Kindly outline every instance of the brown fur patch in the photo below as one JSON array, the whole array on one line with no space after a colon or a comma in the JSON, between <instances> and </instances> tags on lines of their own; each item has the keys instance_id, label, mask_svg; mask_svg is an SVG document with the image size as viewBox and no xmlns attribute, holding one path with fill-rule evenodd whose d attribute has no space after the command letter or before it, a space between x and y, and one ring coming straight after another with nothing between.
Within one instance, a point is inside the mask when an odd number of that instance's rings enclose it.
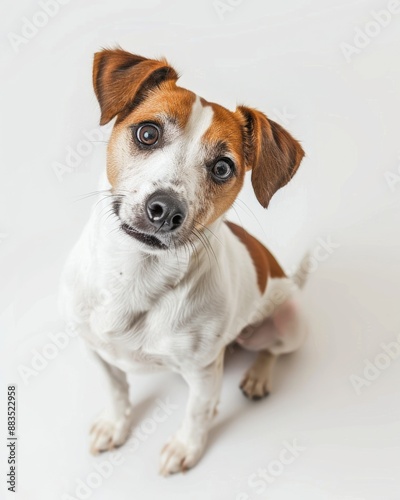
<instances>
[{"instance_id":1,"label":"brown fur patch","mask_svg":"<svg viewBox=\"0 0 400 500\"><path fill-rule=\"evenodd\" d=\"M158 115L164 115L171 119L175 120L181 129L185 127L189 119L196 96L193 92L177 86L174 81L166 81L158 86L156 89L149 93L146 99L145 99L118 124L124 126L128 123L137 123L145 121L151 121Z\"/></svg>"},{"instance_id":2,"label":"brown fur patch","mask_svg":"<svg viewBox=\"0 0 400 500\"><path fill-rule=\"evenodd\" d=\"M241 227L231 222L226 221L226 224L247 248L252 259L256 270L259 289L263 294L266 288L268 277L275 278L282 278L287 277L275 258L263 244Z\"/></svg>"},{"instance_id":3,"label":"brown fur patch","mask_svg":"<svg viewBox=\"0 0 400 500\"><path fill-rule=\"evenodd\" d=\"M235 113L243 128L243 141L245 160L247 169L252 169L252 183L257 199L263 207L267 208L274 193L289 182L296 172L304 155L304 152L299 142L292 137L284 128L277 123L269 119L262 113L255 109L239 106Z\"/></svg>"},{"instance_id":4,"label":"brown fur patch","mask_svg":"<svg viewBox=\"0 0 400 500\"><path fill-rule=\"evenodd\" d=\"M200 222L204 225L210 225L231 207L243 185L245 172L242 139L242 131L241 124L232 112L217 104L209 102L202 98L201 99L202 106L211 106L213 111L213 119L212 124L202 137L202 142L211 148L223 143L226 150L233 159L235 163L236 171L236 175L226 182L219 185L210 181L207 191L207 205L213 204L213 212Z\"/></svg>"},{"instance_id":5,"label":"brown fur patch","mask_svg":"<svg viewBox=\"0 0 400 500\"><path fill-rule=\"evenodd\" d=\"M174 81L170 80L161 84L154 90L148 93L147 97L132 110L128 113L125 113L121 120L115 124L111 138L109 142L109 160L107 164L107 173L109 181L112 186L116 183L120 167L117 154L112 154L115 143L115 139L121 131L131 125L146 121L158 121L157 117L164 114L168 119L175 120L180 128L184 128L188 122L196 96L193 92L187 90L177 86Z\"/></svg>"}]
</instances>

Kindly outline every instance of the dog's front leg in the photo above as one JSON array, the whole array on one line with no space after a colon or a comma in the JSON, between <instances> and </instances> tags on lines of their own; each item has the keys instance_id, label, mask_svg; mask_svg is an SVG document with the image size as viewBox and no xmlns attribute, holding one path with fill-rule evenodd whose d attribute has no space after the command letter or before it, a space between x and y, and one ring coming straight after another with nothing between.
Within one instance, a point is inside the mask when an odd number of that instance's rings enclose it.
<instances>
[{"instance_id":1,"label":"dog's front leg","mask_svg":"<svg viewBox=\"0 0 400 500\"><path fill-rule=\"evenodd\" d=\"M132 408L129 399L129 385L127 379L126 373L104 361L97 353L94 353L96 358L98 359L105 372L110 391L109 395L111 399L109 404L103 412L95 421L92 426L90 433L91 443L90 449L93 454L112 449L125 443L129 436L132 423Z\"/></svg>"},{"instance_id":2,"label":"dog's front leg","mask_svg":"<svg viewBox=\"0 0 400 500\"><path fill-rule=\"evenodd\" d=\"M224 350L222 350L216 360L205 368L193 368L181 374L189 385L189 396L184 419L178 431L163 448L161 456L160 474L165 475L186 470L194 466L200 459L204 451L210 426L216 411L219 398L222 378Z\"/></svg>"}]
</instances>

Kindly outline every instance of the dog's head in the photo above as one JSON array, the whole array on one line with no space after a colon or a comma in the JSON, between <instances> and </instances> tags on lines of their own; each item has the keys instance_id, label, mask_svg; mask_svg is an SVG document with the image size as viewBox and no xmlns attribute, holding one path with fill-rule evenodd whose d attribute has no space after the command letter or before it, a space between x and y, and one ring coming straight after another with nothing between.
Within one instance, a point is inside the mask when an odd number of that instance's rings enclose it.
<instances>
[{"instance_id":1,"label":"dog's head","mask_svg":"<svg viewBox=\"0 0 400 500\"><path fill-rule=\"evenodd\" d=\"M95 53L93 73L94 89L100 105L102 125L117 117L108 146L107 173L116 200L114 206L123 230L142 243L144 250L157 251L177 247L187 242L193 232L209 225L217 219L231 206L242 187L246 170L252 170L252 182L256 197L263 207L267 207L274 193L291 179L298 168L304 153L299 143L284 129L257 110L240 106L233 112L217 104L208 102L190 91L177 86L178 74L165 60L151 60L117 49Z\"/></svg>"}]
</instances>

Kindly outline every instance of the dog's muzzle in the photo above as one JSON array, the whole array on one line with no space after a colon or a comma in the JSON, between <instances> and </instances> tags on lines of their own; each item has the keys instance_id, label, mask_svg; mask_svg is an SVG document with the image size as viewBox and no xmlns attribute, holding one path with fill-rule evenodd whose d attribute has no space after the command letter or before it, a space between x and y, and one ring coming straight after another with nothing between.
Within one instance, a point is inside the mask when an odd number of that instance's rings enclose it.
<instances>
[{"instance_id":1,"label":"dog's muzzle","mask_svg":"<svg viewBox=\"0 0 400 500\"><path fill-rule=\"evenodd\" d=\"M178 240L182 236L178 230L183 224L187 217L188 213L188 206L186 202L182 200L173 192L160 190L153 193L148 197L143 206L142 215L131 222L122 220L121 229L129 235L149 247L156 249L164 250L169 248L173 239L175 245L179 244ZM114 212L120 218L119 207L118 203L114 203Z\"/></svg>"},{"instance_id":2,"label":"dog's muzzle","mask_svg":"<svg viewBox=\"0 0 400 500\"><path fill-rule=\"evenodd\" d=\"M158 191L149 197L146 203L145 209L148 220L153 227L156 228L156 233L168 233L174 231L182 225L187 215L187 207L185 203L169 193L161 191Z\"/></svg>"}]
</instances>

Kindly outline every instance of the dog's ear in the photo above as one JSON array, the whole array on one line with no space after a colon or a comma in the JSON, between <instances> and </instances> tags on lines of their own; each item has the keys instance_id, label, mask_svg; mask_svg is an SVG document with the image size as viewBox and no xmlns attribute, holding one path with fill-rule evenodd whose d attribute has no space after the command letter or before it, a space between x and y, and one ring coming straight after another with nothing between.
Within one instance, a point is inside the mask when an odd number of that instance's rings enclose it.
<instances>
[{"instance_id":1,"label":"dog's ear","mask_svg":"<svg viewBox=\"0 0 400 500\"><path fill-rule=\"evenodd\" d=\"M252 169L252 183L257 199L263 207L267 208L274 193L289 182L296 172L304 155L304 152L299 142L292 137L285 129L275 122L269 119L260 111L250 108L239 106L236 111L242 124L244 141L244 156L247 169Z\"/></svg>"},{"instance_id":2,"label":"dog's ear","mask_svg":"<svg viewBox=\"0 0 400 500\"><path fill-rule=\"evenodd\" d=\"M121 49L106 49L95 53L93 67L93 83L95 92L101 108L101 117L100 124L104 125L124 110L130 111L139 104L149 90L167 80L177 80L178 76L175 70L164 60L153 60L129 53Z\"/></svg>"}]
</instances>

